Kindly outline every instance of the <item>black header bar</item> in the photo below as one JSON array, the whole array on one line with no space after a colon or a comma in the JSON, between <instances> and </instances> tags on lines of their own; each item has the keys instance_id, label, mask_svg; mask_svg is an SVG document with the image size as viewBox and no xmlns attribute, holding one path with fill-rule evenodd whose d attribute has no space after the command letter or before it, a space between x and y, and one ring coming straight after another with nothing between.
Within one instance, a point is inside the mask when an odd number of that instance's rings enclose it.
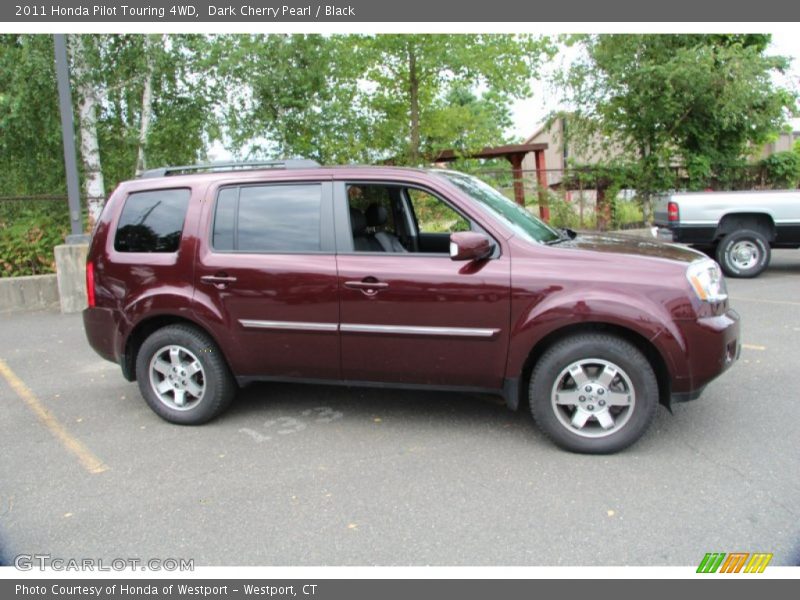
<instances>
[{"instance_id":1,"label":"black header bar","mask_svg":"<svg viewBox=\"0 0 800 600\"><path fill-rule=\"evenodd\" d=\"M228 22L311 23L420 22L463 23L642 22L684 22L731 23L788 22L800 20L800 3L783 0L726 0L671 0L667 2L644 2L640 0L572 0L568 2L554 2L550 0L481 0L441 1L419 0L404 0L400 2L380 2L376 0L329 0L324 3L290 0L100 0L13 0L0 4L0 20L7 23L157 22L212 23Z\"/></svg>"}]
</instances>

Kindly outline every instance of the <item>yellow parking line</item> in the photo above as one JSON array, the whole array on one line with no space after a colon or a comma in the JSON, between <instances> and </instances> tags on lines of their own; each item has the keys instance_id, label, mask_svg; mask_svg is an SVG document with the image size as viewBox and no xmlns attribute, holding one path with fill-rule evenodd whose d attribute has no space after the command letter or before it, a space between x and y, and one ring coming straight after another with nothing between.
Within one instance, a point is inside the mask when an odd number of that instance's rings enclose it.
<instances>
[{"instance_id":1,"label":"yellow parking line","mask_svg":"<svg viewBox=\"0 0 800 600\"><path fill-rule=\"evenodd\" d=\"M742 348L744 349L755 350L759 350L761 351L766 350L766 346L751 344L742 344Z\"/></svg>"},{"instance_id":2,"label":"yellow parking line","mask_svg":"<svg viewBox=\"0 0 800 600\"><path fill-rule=\"evenodd\" d=\"M66 450L72 453L86 470L93 474L102 473L110 468L97 457L79 440L72 436L40 401L27 386L9 367L4 361L0 358L0 373L14 391L27 405L47 429L59 440Z\"/></svg>"}]
</instances>

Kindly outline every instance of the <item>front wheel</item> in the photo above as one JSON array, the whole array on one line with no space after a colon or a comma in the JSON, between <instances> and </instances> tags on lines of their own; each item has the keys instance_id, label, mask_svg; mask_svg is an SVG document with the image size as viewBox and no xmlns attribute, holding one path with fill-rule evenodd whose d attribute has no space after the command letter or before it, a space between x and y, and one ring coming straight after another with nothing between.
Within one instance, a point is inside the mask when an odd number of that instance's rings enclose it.
<instances>
[{"instance_id":1,"label":"front wheel","mask_svg":"<svg viewBox=\"0 0 800 600\"><path fill-rule=\"evenodd\" d=\"M136 363L136 374L141 393L152 410L169 422L190 425L202 424L214 418L226 408L236 393L236 386L225 361L214 342L203 332L193 327L182 325L171 325L156 331L145 340L138 353Z\"/></svg>"},{"instance_id":2,"label":"front wheel","mask_svg":"<svg viewBox=\"0 0 800 600\"><path fill-rule=\"evenodd\" d=\"M717 246L716 259L726 275L736 278L752 278L758 276L769 264L771 253L769 243L766 237L757 231L745 229L733 232L726 235Z\"/></svg>"},{"instance_id":3,"label":"front wheel","mask_svg":"<svg viewBox=\"0 0 800 600\"><path fill-rule=\"evenodd\" d=\"M606 454L616 452L630 446L644 434L654 419L658 402L658 385L651 365L641 351L625 340L607 334L586 334L568 338L555 344L538 361L532 373L529 389L530 407L537 425L559 446L570 451L593 454Z\"/></svg>"}]
</instances>

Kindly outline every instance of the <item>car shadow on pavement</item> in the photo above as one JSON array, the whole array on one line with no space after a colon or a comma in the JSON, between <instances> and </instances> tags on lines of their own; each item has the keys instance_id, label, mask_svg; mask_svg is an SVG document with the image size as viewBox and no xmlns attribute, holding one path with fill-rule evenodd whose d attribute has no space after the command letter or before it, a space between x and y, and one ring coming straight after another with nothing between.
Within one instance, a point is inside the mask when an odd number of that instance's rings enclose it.
<instances>
[{"instance_id":1,"label":"car shadow on pavement","mask_svg":"<svg viewBox=\"0 0 800 600\"><path fill-rule=\"evenodd\" d=\"M260 431L262 423L273 424L282 420L344 418L350 423L380 422L398 427L398 431L425 430L432 427L439 431L446 426L451 434L468 436L477 432L509 440L509 436L520 443L555 452L560 452L536 426L525 401L516 412L507 409L501 396L467 392L442 392L438 391L280 383L254 383L241 389L232 406L217 422L228 427L245 427ZM655 452L660 443L671 435L673 417L665 410L660 409L648 436L637 444L638 449L651 448Z\"/></svg>"},{"instance_id":2,"label":"car shadow on pavement","mask_svg":"<svg viewBox=\"0 0 800 600\"><path fill-rule=\"evenodd\" d=\"M308 384L276 383L253 383L242 388L229 412L240 417L256 415L260 416L275 412L313 408L324 404L333 408L363 415L369 415L378 412L411 418L421 416L426 419L434 417L451 417L460 413L467 418L495 418L499 415L513 414L505 408L502 397L470 392L446 392L399 389Z\"/></svg>"},{"instance_id":3,"label":"car shadow on pavement","mask_svg":"<svg viewBox=\"0 0 800 600\"><path fill-rule=\"evenodd\" d=\"M325 417L324 410L345 415L348 419L389 420L411 428L423 424L427 425L439 421L452 427L492 427L503 429L512 426L536 431L525 405L516 412L508 410L501 396L468 392L443 392L439 391L281 383L254 383L242 388L233 404L221 420L239 425L247 421L258 422L290 415L304 414Z\"/></svg>"}]
</instances>

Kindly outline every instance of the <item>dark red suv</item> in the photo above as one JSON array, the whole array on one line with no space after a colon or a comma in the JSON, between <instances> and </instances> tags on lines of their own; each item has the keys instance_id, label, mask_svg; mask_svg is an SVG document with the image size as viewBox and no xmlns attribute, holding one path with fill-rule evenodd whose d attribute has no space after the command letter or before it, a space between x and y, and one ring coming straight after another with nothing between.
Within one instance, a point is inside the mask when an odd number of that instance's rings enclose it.
<instances>
[{"instance_id":1,"label":"dark red suv","mask_svg":"<svg viewBox=\"0 0 800 600\"><path fill-rule=\"evenodd\" d=\"M373 167L321 167L310 160L162 168L120 185L109 200L92 237L87 272L89 306L83 317L89 342L100 355L119 364L126 379L138 380L142 395L156 413L172 423L200 424L218 415L235 396L238 384L268 380L479 391L502 394L511 410L527 401L541 429L560 446L575 451L597 453L615 452L638 440L653 420L658 404L692 399L737 359L740 345L738 313L729 309L725 285L717 264L696 251L657 242L605 235L585 236L554 229L478 179L455 171Z\"/></svg>"}]
</instances>

